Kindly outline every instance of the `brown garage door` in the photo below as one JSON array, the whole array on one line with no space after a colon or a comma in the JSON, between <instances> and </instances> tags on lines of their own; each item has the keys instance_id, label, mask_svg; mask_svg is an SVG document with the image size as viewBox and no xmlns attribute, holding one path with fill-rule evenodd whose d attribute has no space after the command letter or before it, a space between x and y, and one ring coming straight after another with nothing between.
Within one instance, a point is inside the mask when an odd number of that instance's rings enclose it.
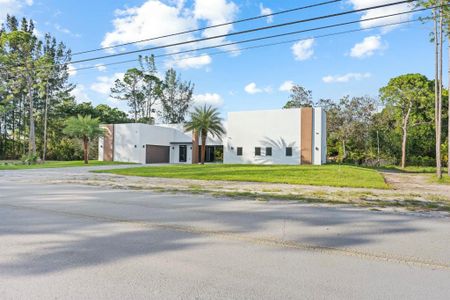
<instances>
[{"instance_id":1,"label":"brown garage door","mask_svg":"<svg viewBox=\"0 0 450 300\"><path fill-rule=\"evenodd\" d=\"M170 147L168 146L147 145L146 145L146 162L147 164L156 163L169 163L170 157Z\"/></svg>"}]
</instances>

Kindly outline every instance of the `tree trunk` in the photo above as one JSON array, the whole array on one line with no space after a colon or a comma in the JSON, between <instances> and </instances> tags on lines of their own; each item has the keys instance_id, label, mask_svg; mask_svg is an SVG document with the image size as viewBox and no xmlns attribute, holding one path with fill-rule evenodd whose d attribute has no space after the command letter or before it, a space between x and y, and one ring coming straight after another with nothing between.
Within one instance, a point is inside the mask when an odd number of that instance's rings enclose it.
<instances>
[{"instance_id":1,"label":"tree trunk","mask_svg":"<svg viewBox=\"0 0 450 300\"><path fill-rule=\"evenodd\" d=\"M346 145L345 140L342 141L343 149L343 160L342 158L343 162L345 160L347 156L346 149Z\"/></svg>"},{"instance_id":2,"label":"tree trunk","mask_svg":"<svg viewBox=\"0 0 450 300\"><path fill-rule=\"evenodd\" d=\"M89 142L87 137L84 137L83 139L83 143L84 159L84 164L88 164L88 146Z\"/></svg>"},{"instance_id":3,"label":"tree trunk","mask_svg":"<svg viewBox=\"0 0 450 300\"><path fill-rule=\"evenodd\" d=\"M43 154L42 159L45 163L47 151L47 132L48 114L48 83L47 81L46 90L46 95L44 111L44 124L43 143Z\"/></svg>"},{"instance_id":4,"label":"tree trunk","mask_svg":"<svg viewBox=\"0 0 450 300\"><path fill-rule=\"evenodd\" d=\"M204 164L205 160L206 150L206 144L207 134L204 132L202 132L201 141L202 139L201 152L201 164Z\"/></svg>"},{"instance_id":5,"label":"tree trunk","mask_svg":"<svg viewBox=\"0 0 450 300\"><path fill-rule=\"evenodd\" d=\"M34 112L33 99L32 80L28 74L28 86L29 116L29 147L28 152L29 156L35 156L36 154L36 148L35 131Z\"/></svg>"},{"instance_id":6,"label":"tree trunk","mask_svg":"<svg viewBox=\"0 0 450 300\"><path fill-rule=\"evenodd\" d=\"M447 136L448 140L447 139L448 144L448 148L447 165L447 172L449 177L450 175L450 24L448 24L447 39L447 43L448 64L448 138Z\"/></svg>"},{"instance_id":7,"label":"tree trunk","mask_svg":"<svg viewBox=\"0 0 450 300\"><path fill-rule=\"evenodd\" d=\"M411 103L408 108L408 110L404 118L402 126L403 135L402 136L402 151L401 164L401 168L404 169L406 165L406 151L407 137L407 133L409 118L411 110L412 104L413 103Z\"/></svg>"}]
</instances>

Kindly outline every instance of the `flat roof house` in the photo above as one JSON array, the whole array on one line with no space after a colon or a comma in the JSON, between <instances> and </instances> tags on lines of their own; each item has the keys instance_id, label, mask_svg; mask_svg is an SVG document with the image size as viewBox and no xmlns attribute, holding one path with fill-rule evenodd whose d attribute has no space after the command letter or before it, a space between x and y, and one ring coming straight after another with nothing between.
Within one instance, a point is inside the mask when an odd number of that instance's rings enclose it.
<instances>
[{"instance_id":1,"label":"flat roof house","mask_svg":"<svg viewBox=\"0 0 450 300\"><path fill-rule=\"evenodd\" d=\"M209 137L206 143L206 162L212 162L223 159L223 163L230 164L312 164L319 165L326 162L326 114L322 108L299 108L295 109L285 109L254 111L234 112L229 113L226 128L226 134L220 140ZM200 141L194 137L191 132L184 132L182 124L166 125L151 125L136 123L116 124L105 125L106 133L104 137L99 139L99 160L130 162L146 164L157 163L197 163L200 159Z\"/></svg>"}]
</instances>

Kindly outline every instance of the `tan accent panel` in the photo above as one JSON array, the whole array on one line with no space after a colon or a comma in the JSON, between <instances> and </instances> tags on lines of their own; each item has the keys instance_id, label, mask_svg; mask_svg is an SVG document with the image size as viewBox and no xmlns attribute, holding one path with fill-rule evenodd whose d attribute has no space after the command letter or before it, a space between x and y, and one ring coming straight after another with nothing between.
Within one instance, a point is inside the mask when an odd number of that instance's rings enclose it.
<instances>
[{"instance_id":1,"label":"tan accent panel","mask_svg":"<svg viewBox=\"0 0 450 300\"><path fill-rule=\"evenodd\" d=\"M106 161L113 161L114 157L114 125L110 124L106 125L104 125L105 132L104 136L103 151L103 160Z\"/></svg>"},{"instance_id":2,"label":"tan accent panel","mask_svg":"<svg viewBox=\"0 0 450 300\"><path fill-rule=\"evenodd\" d=\"M194 132L193 131L192 142L192 164L198 164L199 162L199 137L198 133Z\"/></svg>"},{"instance_id":3,"label":"tan accent panel","mask_svg":"<svg viewBox=\"0 0 450 300\"><path fill-rule=\"evenodd\" d=\"M313 147L312 143L313 135L312 129L313 119L313 109L310 107L301 108L301 138L300 136L301 144L301 164L312 164L312 151Z\"/></svg>"}]
</instances>

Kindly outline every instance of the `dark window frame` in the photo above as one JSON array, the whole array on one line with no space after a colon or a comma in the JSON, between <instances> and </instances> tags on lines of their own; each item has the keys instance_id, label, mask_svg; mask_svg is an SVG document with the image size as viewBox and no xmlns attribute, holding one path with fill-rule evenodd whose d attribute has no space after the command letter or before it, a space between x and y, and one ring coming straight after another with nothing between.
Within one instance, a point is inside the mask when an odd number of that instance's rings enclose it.
<instances>
[{"instance_id":1,"label":"dark window frame","mask_svg":"<svg viewBox=\"0 0 450 300\"><path fill-rule=\"evenodd\" d=\"M265 156L272 156L272 147L266 147L265 150Z\"/></svg>"},{"instance_id":2,"label":"dark window frame","mask_svg":"<svg viewBox=\"0 0 450 300\"><path fill-rule=\"evenodd\" d=\"M255 156L261 156L261 147L255 147Z\"/></svg>"},{"instance_id":3,"label":"dark window frame","mask_svg":"<svg viewBox=\"0 0 450 300\"><path fill-rule=\"evenodd\" d=\"M237 147L236 150L237 156L242 156L243 154L243 147Z\"/></svg>"},{"instance_id":4,"label":"dark window frame","mask_svg":"<svg viewBox=\"0 0 450 300\"><path fill-rule=\"evenodd\" d=\"M286 147L286 153L285 153L287 157L292 157L293 155L293 151L292 147Z\"/></svg>"}]
</instances>

